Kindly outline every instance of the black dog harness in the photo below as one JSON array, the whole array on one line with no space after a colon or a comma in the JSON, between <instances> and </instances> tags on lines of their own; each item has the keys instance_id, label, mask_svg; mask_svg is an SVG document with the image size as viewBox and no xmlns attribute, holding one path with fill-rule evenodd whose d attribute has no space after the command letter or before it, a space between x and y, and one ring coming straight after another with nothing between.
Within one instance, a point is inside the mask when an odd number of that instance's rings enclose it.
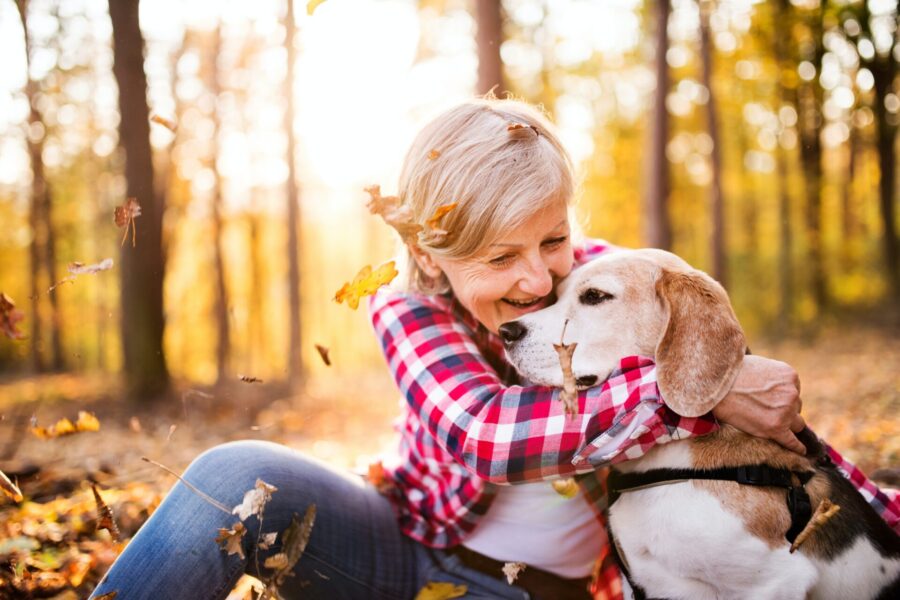
<instances>
[{"instance_id":1,"label":"black dog harness","mask_svg":"<svg viewBox=\"0 0 900 600\"><path fill-rule=\"evenodd\" d=\"M785 536L789 542L793 543L797 536L808 523L812 515L811 501L804 486L812 478L814 471L793 471L775 468L765 465L747 465L736 467L726 467L706 470L690 469L657 469L635 473L623 473L612 470L607 478L609 504L610 508L617 498L624 492L665 484L695 480L733 481L743 485L783 488L787 490L786 500L791 519L791 525Z\"/></svg>"}]
</instances>

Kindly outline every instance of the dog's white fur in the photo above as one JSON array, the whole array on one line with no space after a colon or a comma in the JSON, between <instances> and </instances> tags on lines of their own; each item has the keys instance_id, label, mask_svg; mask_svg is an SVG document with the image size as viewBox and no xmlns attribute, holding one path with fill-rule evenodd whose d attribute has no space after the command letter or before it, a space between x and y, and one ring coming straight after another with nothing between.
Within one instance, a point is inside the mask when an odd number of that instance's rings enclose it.
<instances>
[{"instance_id":1,"label":"dog's white fur","mask_svg":"<svg viewBox=\"0 0 900 600\"><path fill-rule=\"evenodd\" d=\"M707 413L732 385L745 350L743 335L722 287L674 255L656 249L609 253L574 271L557 289L558 301L550 307L516 320L527 328L527 334L506 349L510 359L522 375L534 383L562 387L563 377L554 344L577 343L572 368L577 378L596 376L602 382L616 367L621 357L637 354L656 357L660 388L669 406L681 415L693 416ZM749 494L766 494L757 487L691 481L664 485L623 493L609 511L610 525L634 580L652 597L695 600L720 598L773 599L821 599L872 598L900 573L900 560L883 557L864 536L828 560L806 552L789 553L783 530L761 537L752 533L774 528L763 515L756 523ZM655 447L644 458L616 466L622 471L642 471L655 468L698 468L697 446L690 440ZM723 446L712 449L713 454L732 452L731 464L742 464L740 434L734 430L723 434ZM772 494L767 510L786 513L783 495ZM773 443L756 440L752 443L770 453L788 453ZM589 289L609 295L587 295ZM813 483L828 489L819 477ZM778 455L781 461L798 460Z\"/></svg>"}]
</instances>

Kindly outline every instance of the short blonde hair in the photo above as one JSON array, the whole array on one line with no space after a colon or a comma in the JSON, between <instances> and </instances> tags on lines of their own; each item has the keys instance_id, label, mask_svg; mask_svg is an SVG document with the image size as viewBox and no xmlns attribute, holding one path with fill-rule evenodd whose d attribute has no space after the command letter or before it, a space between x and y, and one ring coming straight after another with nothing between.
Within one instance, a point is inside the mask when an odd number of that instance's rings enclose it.
<instances>
[{"instance_id":1,"label":"short blonde hair","mask_svg":"<svg viewBox=\"0 0 900 600\"><path fill-rule=\"evenodd\" d=\"M423 225L439 206L456 202L458 206L441 218L440 227L449 233L445 236L420 236L417 246L429 254L453 258L466 258L474 255L548 206L562 199L569 205L574 193L574 177L571 159L559 140L551 122L538 108L521 101L488 97L464 103L443 113L426 125L415 138L405 158L399 181L399 196L401 203L409 207L416 222ZM438 282L423 272L407 249L408 289L431 294L449 291L449 284L443 275Z\"/></svg>"}]
</instances>

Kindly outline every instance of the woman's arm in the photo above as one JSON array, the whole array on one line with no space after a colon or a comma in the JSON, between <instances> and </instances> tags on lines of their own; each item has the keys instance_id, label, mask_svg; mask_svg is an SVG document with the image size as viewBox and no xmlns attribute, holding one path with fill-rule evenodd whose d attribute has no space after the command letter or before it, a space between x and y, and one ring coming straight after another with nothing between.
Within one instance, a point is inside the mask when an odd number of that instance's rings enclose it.
<instances>
[{"instance_id":1,"label":"woman's arm","mask_svg":"<svg viewBox=\"0 0 900 600\"><path fill-rule=\"evenodd\" d=\"M641 456L654 445L676 437L705 434L717 428L712 418L680 418L663 406L657 385L655 365L648 359L634 356L622 360L621 369L601 385L579 393L577 414L567 417L557 389L543 386L505 386L483 356L473 338L473 332L437 300L382 290L370 302L371 319L390 369L409 406L436 441L461 464L481 478L497 483L531 481L592 471L598 463Z\"/></svg>"}]
</instances>

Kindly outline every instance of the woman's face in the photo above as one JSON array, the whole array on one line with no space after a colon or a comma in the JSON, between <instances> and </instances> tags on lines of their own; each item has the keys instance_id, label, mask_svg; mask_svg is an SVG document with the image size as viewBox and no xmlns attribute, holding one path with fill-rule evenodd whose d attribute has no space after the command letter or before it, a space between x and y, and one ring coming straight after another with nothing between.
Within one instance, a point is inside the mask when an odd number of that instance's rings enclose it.
<instances>
[{"instance_id":1,"label":"woman's face","mask_svg":"<svg viewBox=\"0 0 900 600\"><path fill-rule=\"evenodd\" d=\"M552 293L558 280L570 273L574 260L570 237L567 205L561 200L534 215L522 226L501 236L499 240L474 256L463 259L451 259L434 256L429 257L447 277L454 293L460 302L489 330L496 333L500 325L524 314L536 311L552 303Z\"/></svg>"}]
</instances>

